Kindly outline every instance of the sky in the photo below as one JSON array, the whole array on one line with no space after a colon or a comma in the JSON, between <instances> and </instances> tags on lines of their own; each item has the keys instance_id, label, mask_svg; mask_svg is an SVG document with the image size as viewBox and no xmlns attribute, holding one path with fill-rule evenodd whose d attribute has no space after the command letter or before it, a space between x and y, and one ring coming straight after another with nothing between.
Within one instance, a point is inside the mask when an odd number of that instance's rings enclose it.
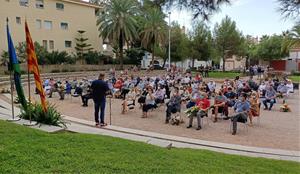
<instances>
[{"instance_id":1,"label":"sky","mask_svg":"<svg viewBox=\"0 0 300 174\"><path fill-rule=\"evenodd\" d=\"M232 5L226 5L221 7L221 11L213 15L208 23L208 24L212 29L216 22L220 23L223 18L227 15L235 21L239 30L243 32L244 35L248 35L261 37L263 35L281 34L282 32L292 28L295 23L295 21L287 19L283 19L279 12L277 10L279 6L276 0L232 0ZM180 11L175 9L171 11L171 21L177 21L180 25L184 26L189 29L191 29L192 25L195 21L192 20L192 14L187 11ZM166 18L167 23L169 18Z\"/></svg>"},{"instance_id":2,"label":"sky","mask_svg":"<svg viewBox=\"0 0 300 174\"><path fill-rule=\"evenodd\" d=\"M232 5L226 5L221 7L221 11L211 17L208 24L212 29L216 22L220 23L223 18L227 15L236 22L238 29L242 31L244 35L251 35L255 37L257 36L259 37L263 35L281 34L282 32L292 28L296 21L291 20L283 19L279 12L277 11L278 7L278 3L274 0L233 0ZM191 25L193 22L191 13L184 11L179 11L173 10L171 16L171 21L178 21L179 24L185 26L189 29L191 29Z\"/></svg>"}]
</instances>

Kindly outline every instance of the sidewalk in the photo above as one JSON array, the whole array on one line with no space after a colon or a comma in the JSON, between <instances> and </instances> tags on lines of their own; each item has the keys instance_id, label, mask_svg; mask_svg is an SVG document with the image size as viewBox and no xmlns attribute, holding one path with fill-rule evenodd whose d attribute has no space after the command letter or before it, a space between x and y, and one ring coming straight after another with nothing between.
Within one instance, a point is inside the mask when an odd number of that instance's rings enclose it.
<instances>
[{"instance_id":1,"label":"sidewalk","mask_svg":"<svg viewBox=\"0 0 300 174\"><path fill-rule=\"evenodd\" d=\"M229 154L242 155L246 156L255 157L260 157L273 159L295 161L300 162L300 151L292 151L276 149L266 148L261 148L230 144L209 141L205 141L197 139L187 138L156 133L152 132L138 130L125 128L116 126L108 126L104 128L100 129L95 127L93 122L71 117L67 116L63 117L69 122L67 130L68 131L81 133L94 134L109 136L142 142L166 148L172 148L170 147L181 148L203 149ZM0 100L0 119L5 120L11 118L11 105L1 99ZM33 126L33 128L52 133L65 130L64 129L57 127L45 125L39 126ZM23 124L29 121L25 120L21 120L14 123L18 124ZM16 115L21 112L17 107L15 110Z\"/></svg>"}]
</instances>

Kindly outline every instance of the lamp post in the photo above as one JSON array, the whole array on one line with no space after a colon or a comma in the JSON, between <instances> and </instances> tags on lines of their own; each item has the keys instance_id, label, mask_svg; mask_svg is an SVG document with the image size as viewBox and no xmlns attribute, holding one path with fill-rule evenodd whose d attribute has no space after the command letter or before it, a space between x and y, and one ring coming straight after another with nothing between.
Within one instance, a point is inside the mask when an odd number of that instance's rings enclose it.
<instances>
[{"instance_id":1,"label":"lamp post","mask_svg":"<svg viewBox=\"0 0 300 174\"><path fill-rule=\"evenodd\" d=\"M171 46L171 39L170 41L171 37L171 17L170 19L171 15L170 17L171 13L172 12L168 12L169 16L169 45L168 43L169 47L168 52L168 56L169 70L171 70L171 50L170 52Z\"/></svg>"}]
</instances>

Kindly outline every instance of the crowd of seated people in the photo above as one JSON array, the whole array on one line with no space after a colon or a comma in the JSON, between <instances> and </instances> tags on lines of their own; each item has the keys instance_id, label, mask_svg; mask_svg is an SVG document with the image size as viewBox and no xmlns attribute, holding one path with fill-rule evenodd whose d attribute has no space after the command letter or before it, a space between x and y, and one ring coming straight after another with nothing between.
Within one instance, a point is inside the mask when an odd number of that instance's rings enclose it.
<instances>
[{"instance_id":1,"label":"crowd of seated people","mask_svg":"<svg viewBox=\"0 0 300 174\"><path fill-rule=\"evenodd\" d=\"M165 123L169 123L172 114L181 112L182 108L188 109L195 106L199 107L199 112L193 116L197 118L197 130L201 130L201 119L205 116L212 115L212 121L216 123L219 119L226 120L231 120L232 124L232 134L235 135L237 130L237 122L245 123L249 121L251 126L253 123L253 118L260 116L260 111L261 105L267 110L272 110L273 106L277 103L277 97L284 97L285 101L293 91L293 84L290 80L284 79L280 81L277 79L266 79L258 83L251 77L247 80L243 80L237 76L234 80L226 79L221 85L217 86L216 82L209 80L207 84L200 74L194 76L190 73L167 72L166 74L155 76L130 76L127 74L123 74L118 77L113 73L109 76L108 85L114 98L122 100L121 113L124 114L131 109L139 108L141 111L142 118L148 118L150 112L163 105L166 105L166 115ZM74 97L80 96L82 99L82 106L87 107L89 98L91 100L91 88L90 90L91 81L84 79L80 81L76 79L71 81L68 80L63 83L58 80L50 79L44 81L44 86L47 94L51 97L54 92L58 92L61 100L64 99L65 94L70 94ZM193 117L190 117L187 128L191 128L193 124ZM74 88L74 94L70 92ZM141 107L135 107L137 103Z\"/></svg>"}]
</instances>

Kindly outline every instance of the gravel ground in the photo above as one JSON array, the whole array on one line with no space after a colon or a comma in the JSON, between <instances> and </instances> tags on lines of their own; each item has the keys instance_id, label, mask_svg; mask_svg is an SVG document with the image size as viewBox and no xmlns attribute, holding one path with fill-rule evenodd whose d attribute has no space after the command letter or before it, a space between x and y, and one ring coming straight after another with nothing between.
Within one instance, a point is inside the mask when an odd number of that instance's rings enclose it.
<instances>
[{"instance_id":1,"label":"gravel ground","mask_svg":"<svg viewBox=\"0 0 300 174\"><path fill-rule=\"evenodd\" d=\"M204 126L200 131L195 130L196 119L194 119L194 125L193 129L186 129L188 120L183 112L186 106L182 105L182 112L181 114L185 121L185 123L175 126L168 124L164 124L166 106L161 106L150 113L148 118L141 118L142 112L137 106L134 110L130 110L124 115L121 114L121 100L117 99L111 99L112 125L166 134L212 141L252 146L273 148L291 150L300 150L300 114L299 91L295 91L295 93L287 100L293 112L287 113L279 112L280 104L283 100L278 100L272 111L267 111L261 110L260 125L256 117L254 120L254 125L248 128L242 124L238 124L238 130L237 135L233 136L230 132L230 120L220 120L216 123L213 123L210 117L212 113L209 113L209 117L204 118ZM89 107L81 107L81 98L77 98L66 96L65 100L63 101L58 100L59 96L56 92L51 99L47 99L49 102L54 103L62 114L82 119L93 121L93 101L89 99ZM108 98L106 108L106 122L109 123L109 116L110 110ZM39 95L34 95L35 100L39 101ZM157 74L162 72L151 72L151 75ZM6 99L1 94L1 98ZM25 92L28 90L24 87Z\"/></svg>"}]
</instances>

